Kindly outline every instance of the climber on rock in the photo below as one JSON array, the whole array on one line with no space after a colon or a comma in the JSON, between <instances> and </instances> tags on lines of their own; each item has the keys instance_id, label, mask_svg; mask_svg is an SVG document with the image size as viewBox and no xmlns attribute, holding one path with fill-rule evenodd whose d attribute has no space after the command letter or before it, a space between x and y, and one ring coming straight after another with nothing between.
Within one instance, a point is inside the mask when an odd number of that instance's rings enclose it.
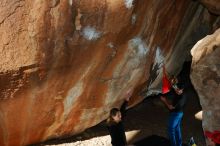
<instances>
[{"instance_id":1,"label":"climber on rock","mask_svg":"<svg viewBox=\"0 0 220 146\"><path fill-rule=\"evenodd\" d=\"M185 105L186 101L186 97L183 92L184 91L183 84L179 83L177 78L174 76L172 76L168 82L166 84L167 87L162 87L164 88L168 88L166 90L166 92L164 92L165 90L160 94L159 95L162 102L166 105L170 112L169 116L168 127L168 133L170 140L172 146L182 146L182 142L181 125L183 114L183 109ZM164 80L163 78L163 86L164 86L164 82L166 79ZM171 98L171 102L169 99L167 98ZM169 82L170 84L170 85L168 84Z\"/></svg>"}]
</instances>

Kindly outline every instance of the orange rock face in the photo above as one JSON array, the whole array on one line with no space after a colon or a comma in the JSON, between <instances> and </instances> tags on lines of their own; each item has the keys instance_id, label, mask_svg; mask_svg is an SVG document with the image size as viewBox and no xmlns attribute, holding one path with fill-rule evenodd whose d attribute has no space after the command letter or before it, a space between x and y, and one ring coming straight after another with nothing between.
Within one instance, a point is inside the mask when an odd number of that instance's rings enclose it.
<instances>
[{"instance_id":1,"label":"orange rock face","mask_svg":"<svg viewBox=\"0 0 220 146\"><path fill-rule=\"evenodd\" d=\"M209 25L211 17L204 8L191 0L175 1L163 1L113 0L27 0L1 0L0 5L0 118L0 145L9 146L25 145L46 140L52 138L75 134L80 132L98 123L106 118L111 108L120 106L128 90L134 91L131 101L132 106L140 101L145 97L137 96L144 88L148 95L160 91L161 75L161 67L165 61L169 73L177 73L183 62L188 56L187 52L196 40L191 37L207 35L206 28L213 28Z\"/></svg>"}]
</instances>

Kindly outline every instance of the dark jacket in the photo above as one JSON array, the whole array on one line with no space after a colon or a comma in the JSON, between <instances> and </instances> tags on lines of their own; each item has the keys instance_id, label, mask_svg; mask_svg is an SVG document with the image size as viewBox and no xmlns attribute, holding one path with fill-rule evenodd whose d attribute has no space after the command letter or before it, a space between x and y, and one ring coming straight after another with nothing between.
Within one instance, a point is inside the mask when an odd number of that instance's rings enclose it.
<instances>
[{"instance_id":1,"label":"dark jacket","mask_svg":"<svg viewBox=\"0 0 220 146\"><path fill-rule=\"evenodd\" d=\"M127 144L126 139L125 130L123 125L123 121L118 122L120 123L114 123L116 122L108 124L108 130L110 134L111 138L111 142L113 146L125 146ZM125 115L125 111L127 104L127 102L124 102L120 110L122 115L122 121Z\"/></svg>"},{"instance_id":2,"label":"dark jacket","mask_svg":"<svg viewBox=\"0 0 220 146\"><path fill-rule=\"evenodd\" d=\"M183 93L180 95L177 94L174 88L171 88L170 92L169 92L165 94L160 94L163 96L170 98L172 101L172 105L176 108L170 111L171 112L182 112L186 103L187 99L187 98L184 92L185 92L184 89L184 85L180 83L178 83L177 86L179 89L183 89Z\"/></svg>"}]
</instances>

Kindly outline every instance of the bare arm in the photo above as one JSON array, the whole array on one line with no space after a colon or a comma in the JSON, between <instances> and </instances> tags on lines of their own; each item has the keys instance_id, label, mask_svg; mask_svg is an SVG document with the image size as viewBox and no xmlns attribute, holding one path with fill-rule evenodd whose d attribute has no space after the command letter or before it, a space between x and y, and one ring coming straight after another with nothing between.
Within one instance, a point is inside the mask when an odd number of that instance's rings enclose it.
<instances>
[{"instance_id":1,"label":"bare arm","mask_svg":"<svg viewBox=\"0 0 220 146\"><path fill-rule=\"evenodd\" d=\"M165 98L167 97L161 96L160 97L161 101L166 105L169 110L173 110L175 107Z\"/></svg>"},{"instance_id":2,"label":"bare arm","mask_svg":"<svg viewBox=\"0 0 220 146\"><path fill-rule=\"evenodd\" d=\"M124 98L124 103L122 105L120 109L122 116L123 117L124 117L126 112L126 108L130 99L131 95L131 94L129 91L126 95L125 100Z\"/></svg>"}]
</instances>

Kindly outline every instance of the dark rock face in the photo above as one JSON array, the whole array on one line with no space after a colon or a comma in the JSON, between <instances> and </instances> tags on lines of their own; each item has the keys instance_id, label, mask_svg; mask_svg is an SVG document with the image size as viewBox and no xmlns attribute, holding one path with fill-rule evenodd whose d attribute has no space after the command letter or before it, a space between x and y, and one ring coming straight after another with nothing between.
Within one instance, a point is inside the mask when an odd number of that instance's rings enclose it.
<instances>
[{"instance_id":1,"label":"dark rock face","mask_svg":"<svg viewBox=\"0 0 220 146\"><path fill-rule=\"evenodd\" d=\"M1 58L0 65L0 145L10 146L19 145L24 145L49 139L78 133L98 123L107 117L110 108L120 105L125 97L128 90L134 91L132 101L133 106L144 98L137 95L144 87L148 94L152 94L160 90L162 63L166 62L167 70L171 73L177 73L188 56L188 52L196 41L215 29L217 18L210 15L204 7L191 0L175 1L154 1L149 0L144 2L136 0L79 0L33 0L29 1L19 0L2 0L0 4L0 54Z\"/></svg>"},{"instance_id":2,"label":"dark rock face","mask_svg":"<svg viewBox=\"0 0 220 146\"><path fill-rule=\"evenodd\" d=\"M220 130L220 98L219 100L220 94L220 29L218 29L215 33L211 35L206 37L198 42L194 47L192 50L193 61L192 66L191 79L197 92L198 92L203 111L203 129L209 131Z\"/></svg>"},{"instance_id":3,"label":"dark rock face","mask_svg":"<svg viewBox=\"0 0 220 146\"><path fill-rule=\"evenodd\" d=\"M206 7L207 7L210 12L217 15L220 15L220 4L219 0L200 0L201 3Z\"/></svg>"}]
</instances>

